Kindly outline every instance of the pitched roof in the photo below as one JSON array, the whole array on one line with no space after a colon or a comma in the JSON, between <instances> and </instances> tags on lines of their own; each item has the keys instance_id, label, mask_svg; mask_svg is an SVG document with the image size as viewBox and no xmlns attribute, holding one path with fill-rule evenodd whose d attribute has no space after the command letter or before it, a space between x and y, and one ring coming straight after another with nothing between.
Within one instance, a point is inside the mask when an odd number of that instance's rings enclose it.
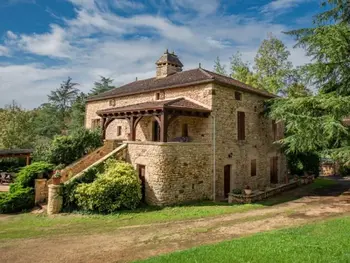
<instances>
[{"instance_id":1,"label":"pitched roof","mask_svg":"<svg viewBox=\"0 0 350 263\"><path fill-rule=\"evenodd\" d=\"M15 155L25 155L33 153L33 150L31 149L0 149L0 156Z\"/></svg>"},{"instance_id":2,"label":"pitched roof","mask_svg":"<svg viewBox=\"0 0 350 263\"><path fill-rule=\"evenodd\" d=\"M156 78L152 78L133 82L111 90L88 98L87 101L93 101L137 94L164 89L182 87L199 84L210 83L217 83L225 86L234 87L242 91L254 93L270 98L276 97L276 95L270 93L263 90L258 89L245 84L232 78L215 73L201 68L196 68L198 69L193 69L176 73L167 77L158 79Z\"/></svg>"},{"instance_id":3,"label":"pitched roof","mask_svg":"<svg viewBox=\"0 0 350 263\"><path fill-rule=\"evenodd\" d=\"M169 63L174 64L178 66L183 67L183 65L177 56L178 55L172 54L171 54L166 51L158 60L156 63L156 64Z\"/></svg>"},{"instance_id":4,"label":"pitched roof","mask_svg":"<svg viewBox=\"0 0 350 263\"><path fill-rule=\"evenodd\" d=\"M210 109L209 109L189 100L184 98L176 98L178 99L164 100L163 100L148 102L134 104L121 107L111 108L103 110L97 111L97 114L100 115L112 113L125 112L139 111L146 110L163 110L164 108L171 109L183 109L204 112L210 112Z\"/></svg>"}]
</instances>

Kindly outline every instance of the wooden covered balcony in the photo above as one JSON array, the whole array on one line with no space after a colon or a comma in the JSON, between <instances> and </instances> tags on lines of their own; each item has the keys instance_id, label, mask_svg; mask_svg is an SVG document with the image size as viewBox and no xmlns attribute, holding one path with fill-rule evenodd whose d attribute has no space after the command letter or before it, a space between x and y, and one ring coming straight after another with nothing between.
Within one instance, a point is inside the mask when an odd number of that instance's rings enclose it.
<instances>
[{"instance_id":1,"label":"wooden covered balcony","mask_svg":"<svg viewBox=\"0 0 350 263\"><path fill-rule=\"evenodd\" d=\"M97 111L97 113L102 119L102 124L103 138L105 138L107 128L112 121L116 119L122 119L127 120L130 128L129 141L135 141L136 135L136 128L138 124L143 117L150 117L154 118L156 125L155 129L159 131L155 135L160 137L156 141L167 142L168 127L174 120L180 116L185 116L203 118L208 118L211 112L211 110L205 107L185 98L176 98L178 99L166 100L162 100L142 103Z\"/></svg>"}]
</instances>

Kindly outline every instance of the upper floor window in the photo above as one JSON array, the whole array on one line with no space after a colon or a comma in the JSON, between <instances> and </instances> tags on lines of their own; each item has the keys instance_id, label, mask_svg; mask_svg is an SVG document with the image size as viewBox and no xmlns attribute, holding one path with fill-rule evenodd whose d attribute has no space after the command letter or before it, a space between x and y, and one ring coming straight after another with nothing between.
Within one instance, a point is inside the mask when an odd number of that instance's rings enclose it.
<instances>
[{"instance_id":1,"label":"upper floor window","mask_svg":"<svg viewBox=\"0 0 350 263\"><path fill-rule=\"evenodd\" d=\"M242 112L238 111L237 114L237 134L238 140L245 140L245 112Z\"/></svg>"},{"instance_id":2,"label":"upper floor window","mask_svg":"<svg viewBox=\"0 0 350 263\"><path fill-rule=\"evenodd\" d=\"M235 91L235 100L237 100L241 101L242 99L242 93L237 91Z\"/></svg>"},{"instance_id":3,"label":"upper floor window","mask_svg":"<svg viewBox=\"0 0 350 263\"><path fill-rule=\"evenodd\" d=\"M117 126L117 136L121 136L122 134L122 127L121 126Z\"/></svg>"},{"instance_id":4,"label":"upper floor window","mask_svg":"<svg viewBox=\"0 0 350 263\"><path fill-rule=\"evenodd\" d=\"M160 100L160 92L156 92L158 93L155 93L155 100Z\"/></svg>"},{"instance_id":5,"label":"upper floor window","mask_svg":"<svg viewBox=\"0 0 350 263\"><path fill-rule=\"evenodd\" d=\"M257 161L256 159L252 159L251 162L251 175L252 177L257 175Z\"/></svg>"},{"instance_id":6,"label":"upper floor window","mask_svg":"<svg viewBox=\"0 0 350 263\"><path fill-rule=\"evenodd\" d=\"M91 128L94 129L102 128L101 127L101 120L100 118L98 119L93 119L91 124Z\"/></svg>"},{"instance_id":7,"label":"upper floor window","mask_svg":"<svg viewBox=\"0 0 350 263\"><path fill-rule=\"evenodd\" d=\"M182 137L188 137L189 133L188 132L188 124L183 124L182 127Z\"/></svg>"},{"instance_id":8,"label":"upper floor window","mask_svg":"<svg viewBox=\"0 0 350 263\"><path fill-rule=\"evenodd\" d=\"M111 99L110 101L109 99L109 106L115 106L116 104L116 103L115 99Z\"/></svg>"}]
</instances>

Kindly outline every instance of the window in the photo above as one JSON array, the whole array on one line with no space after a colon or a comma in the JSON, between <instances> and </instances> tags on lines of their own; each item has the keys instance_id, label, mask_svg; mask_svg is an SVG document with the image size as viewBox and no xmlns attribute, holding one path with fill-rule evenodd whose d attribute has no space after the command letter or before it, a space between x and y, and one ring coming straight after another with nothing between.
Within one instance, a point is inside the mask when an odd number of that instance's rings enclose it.
<instances>
[{"instance_id":1,"label":"window","mask_svg":"<svg viewBox=\"0 0 350 263\"><path fill-rule=\"evenodd\" d=\"M157 121L153 121L152 128L152 141L159 142L160 140L160 127Z\"/></svg>"},{"instance_id":2,"label":"window","mask_svg":"<svg viewBox=\"0 0 350 263\"><path fill-rule=\"evenodd\" d=\"M115 106L116 104L116 103L115 99L111 99L110 101L109 99L109 106Z\"/></svg>"},{"instance_id":3,"label":"window","mask_svg":"<svg viewBox=\"0 0 350 263\"><path fill-rule=\"evenodd\" d=\"M117 136L121 136L122 134L122 127L121 126L117 126Z\"/></svg>"},{"instance_id":4,"label":"window","mask_svg":"<svg viewBox=\"0 0 350 263\"><path fill-rule=\"evenodd\" d=\"M245 140L245 112L241 112L239 110L237 113L237 128L238 140Z\"/></svg>"},{"instance_id":5,"label":"window","mask_svg":"<svg viewBox=\"0 0 350 263\"><path fill-rule=\"evenodd\" d=\"M277 138L277 124L275 120L272 120L272 126L273 138L274 142Z\"/></svg>"},{"instance_id":6,"label":"window","mask_svg":"<svg viewBox=\"0 0 350 263\"><path fill-rule=\"evenodd\" d=\"M155 95L155 100L160 100L160 92L157 92Z\"/></svg>"},{"instance_id":7,"label":"window","mask_svg":"<svg viewBox=\"0 0 350 263\"><path fill-rule=\"evenodd\" d=\"M257 163L256 159L252 159L251 162L251 175L252 177L257 175Z\"/></svg>"},{"instance_id":8,"label":"window","mask_svg":"<svg viewBox=\"0 0 350 263\"><path fill-rule=\"evenodd\" d=\"M182 137L188 137L188 124L183 124L182 127Z\"/></svg>"},{"instance_id":9,"label":"window","mask_svg":"<svg viewBox=\"0 0 350 263\"><path fill-rule=\"evenodd\" d=\"M242 99L242 93L235 91L235 100L237 100L241 101Z\"/></svg>"},{"instance_id":10,"label":"window","mask_svg":"<svg viewBox=\"0 0 350 263\"><path fill-rule=\"evenodd\" d=\"M91 124L91 128L94 129L102 128L101 127L101 119L93 119Z\"/></svg>"}]
</instances>

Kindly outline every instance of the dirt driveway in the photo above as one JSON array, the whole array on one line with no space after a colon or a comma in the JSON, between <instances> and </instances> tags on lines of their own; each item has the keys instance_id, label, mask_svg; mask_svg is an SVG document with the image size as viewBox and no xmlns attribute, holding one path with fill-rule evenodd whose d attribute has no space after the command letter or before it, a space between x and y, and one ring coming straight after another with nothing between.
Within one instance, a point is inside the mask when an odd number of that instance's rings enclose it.
<instances>
[{"instance_id":1,"label":"dirt driveway","mask_svg":"<svg viewBox=\"0 0 350 263\"><path fill-rule=\"evenodd\" d=\"M350 187L350 182L342 181L339 186L317 192L312 196L305 196L296 200L258 210L202 219L138 226L119 228L110 233L87 235L57 237L30 239L20 239L5 241L0 244L0 262L41 262L45 263L52 262L127 262L177 250L185 249L195 246L217 242L264 231L295 226L339 216L350 215L350 196L348 191Z\"/></svg>"}]
</instances>

